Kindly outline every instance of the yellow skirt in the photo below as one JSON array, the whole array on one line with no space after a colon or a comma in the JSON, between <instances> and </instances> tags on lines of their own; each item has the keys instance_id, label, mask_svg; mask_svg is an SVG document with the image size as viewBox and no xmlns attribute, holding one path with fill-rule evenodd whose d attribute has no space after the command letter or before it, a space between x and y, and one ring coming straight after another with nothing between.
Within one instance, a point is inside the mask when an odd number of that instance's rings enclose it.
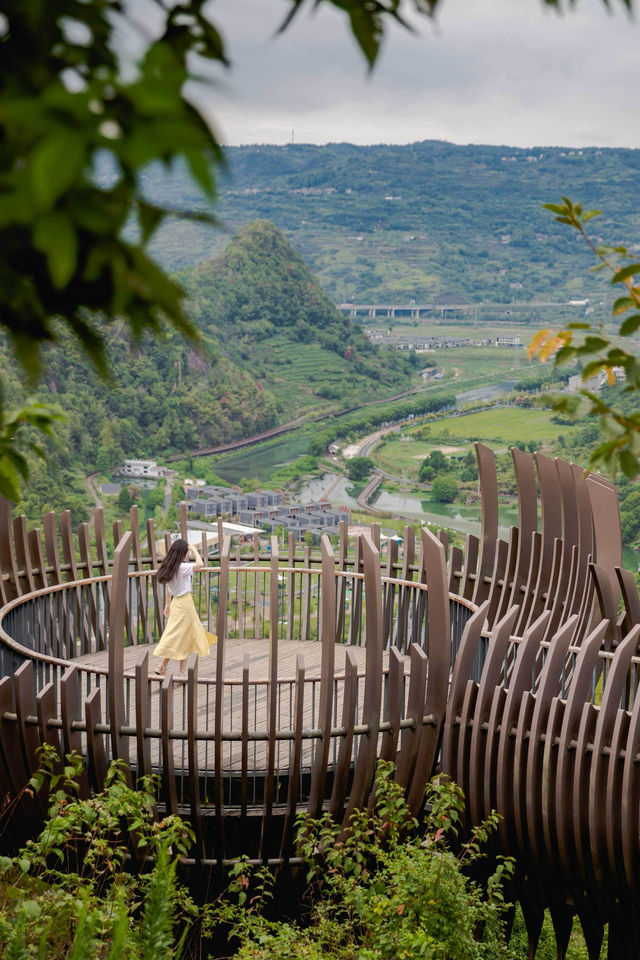
<instances>
[{"instance_id":1,"label":"yellow skirt","mask_svg":"<svg viewBox=\"0 0 640 960\"><path fill-rule=\"evenodd\" d=\"M217 641L217 637L204 629L198 617L191 593L187 593L179 597L172 597L169 615L165 629L160 640L153 653L158 657L184 660L193 652L203 656L209 654L209 647Z\"/></svg>"}]
</instances>

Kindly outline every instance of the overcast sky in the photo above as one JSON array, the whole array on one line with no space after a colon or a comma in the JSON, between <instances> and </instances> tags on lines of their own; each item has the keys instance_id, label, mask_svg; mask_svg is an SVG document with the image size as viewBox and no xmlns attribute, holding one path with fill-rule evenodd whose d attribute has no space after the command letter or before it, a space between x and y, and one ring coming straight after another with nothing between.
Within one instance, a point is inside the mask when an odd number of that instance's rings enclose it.
<instances>
[{"instance_id":1,"label":"overcast sky","mask_svg":"<svg viewBox=\"0 0 640 960\"><path fill-rule=\"evenodd\" d=\"M404 143L427 139L443 139L458 143L640 147L640 126L637 121L637 95L640 88L640 26L628 16L619 0L611 0L614 13L608 13L600 0L578 0L576 10L561 16L543 6L541 0L445 0L435 23L421 22L417 36L392 27L372 77L348 32L346 17L323 3L317 11L304 10L283 36L274 35L288 7L282 0L215 0L210 8L214 22L221 28L234 66L223 74L210 101L218 132L227 144L305 142Z\"/></svg>"}]
</instances>

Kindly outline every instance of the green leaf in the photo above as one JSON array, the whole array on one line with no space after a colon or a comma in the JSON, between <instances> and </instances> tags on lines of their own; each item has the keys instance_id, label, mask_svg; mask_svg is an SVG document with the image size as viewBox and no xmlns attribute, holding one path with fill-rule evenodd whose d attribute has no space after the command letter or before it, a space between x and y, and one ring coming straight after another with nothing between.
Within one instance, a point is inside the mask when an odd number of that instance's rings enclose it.
<instances>
[{"instance_id":1,"label":"green leaf","mask_svg":"<svg viewBox=\"0 0 640 960\"><path fill-rule=\"evenodd\" d=\"M163 217L165 212L163 208L140 200L138 206L138 213L142 234L143 243L146 243L152 235Z\"/></svg>"},{"instance_id":2,"label":"green leaf","mask_svg":"<svg viewBox=\"0 0 640 960\"><path fill-rule=\"evenodd\" d=\"M639 273L640 273L640 263L633 263L624 267L615 273L611 280L611 285L625 280Z\"/></svg>"},{"instance_id":3,"label":"green leaf","mask_svg":"<svg viewBox=\"0 0 640 960\"><path fill-rule=\"evenodd\" d=\"M41 142L31 155L30 162L30 179L33 197L37 207L41 209L50 209L56 200L71 187L81 173L85 160L86 142L81 134L70 130L52 135Z\"/></svg>"},{"instance_id":4,"label":"green leaf","mask_svg":"<svg viewBox=\"0 0 640 960\"><path fill-rule=\"evenodd\" d=\"M640 314L636 313L626 318L621 325L619 329L620 335L625 336L635 333L640 326Z\"/></svg>"},{"instance_id":5,"label":"green leaf","mask_svg":"<svg viewBox=\"0 0 640 960\"><path fill-rule=\"evenodd\" d=\"M76 232L66 216L60 212L52 212L40 218L36 221L33 233L34 246L45 254L52 282L55 287L60 289L66 286L75 272L77 263L78 245Z\"/></svg>"},{"instance_id":6,"label":"green leaf","mask_svg":"<svg viewBox=\"0 0 640 960\"><path fill-rule=\"evenodd\" d=\"M628 478L633 480L637 476L640 466L637 458L629 449L624 449L620 452L619 459L620 468Z\"/></svg>"},{"instance_id":7,"label":"green leaf","mask_svg":"<svg viewBox=\"0 0 640 960\"><path fill-rule=\"evenodd\" d=\"M616 298L612 308L612 313L614 316L624 312L629 309L636 307L636 302L631 298L627 296Z\"/></svg>"},{"instance_id":8,"label":"green leaf","mask_svg":"<svg viewBox=\"0 0 640 960\"><path fill-rule=\"evenodd\" d=\"M34 900L25 900L20 907L29 920L37 920L41 915L42 909L39 903Z\"/></svg>"},{"instance_id":9,"label":"green leaf","mask_svg":"<svg viewBox=\"0 0 640 960\"><path fill-rule=\"evenodd\" d=\"M557 353L555 357L555 364L558 366L563 365L575 359L576 355L576 349L573 347L562 347Z\"/></svg>"},{"instance_id":10,"label":"green leaf","mask_svg":"<svg viewBox=\"0 0 640 960\"><path fill-rule=\"evenodd\" d=\"M610 341L604 338L595 336L587 336L582 344L577 349L577 354L580 356L598 352L603 350L610 346Z\"/></svg>"}]
</instances>

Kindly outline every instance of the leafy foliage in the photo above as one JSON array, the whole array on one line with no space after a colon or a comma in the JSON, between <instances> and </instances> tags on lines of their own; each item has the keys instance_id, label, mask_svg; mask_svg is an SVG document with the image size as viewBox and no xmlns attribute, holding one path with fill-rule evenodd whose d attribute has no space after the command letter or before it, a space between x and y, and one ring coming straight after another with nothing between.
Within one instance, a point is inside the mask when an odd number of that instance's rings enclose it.
<instances>
[{"instance_id":1,"label":"leafy foliage","mask_svg":"<svg viewBox=\"0 0 640 960\"><path fill-rule=\"evenodd\" d=\"M19 448L18 434L23 433L22 428L29 425L48 437L54 437L54 425L64 419L63 414L53 407L38 403L32 403L4 417L0 394L0 494L10 500L19 500L21 482L26 482L29 478L29 460ZM25 439L26 447L40 459L44 459L45 453L43 447L34 439Z\"/></svg>"},{"instance_id":2,"label":"leafy foliage","mask_svg":"<svg viewBox=\"0 0 640 960\"><path fill-rule=\"evenodd\" d=\"M614 408L585 385L576 396L556 397L551 403L553 408L575 418L586 415L598 415L605 440L592 453L590 463L595 466L603 466L614 476L619 467L628 478L635 478L640 468L640 412L637 408L637 392L640 388L640 360L634 351L623 347L624 339L636 333L640 325L640 286L636 283L640 270L640 262L634 259L627 247L620 245L613 247L597 245L587 233L586 224L600 214L599 210L585 210L564 196L561 204L545 204L546 208L556 215L556 220L575 229L598 259L597 270L604 269L611 273L611 284L622 288L622 293L613 304L613 317L624 317L613 340L600 323L594 328L590 323L570 324L567 329L554 333L549 330L540 331L529 345L529 357L538 353L543 361L552 356L558 365L587 360L582 368L582 382L586 385L593 376L604 373L610 386L616 383L616 369L623 370L626 384L623 392L634 396L633 409ZM576 331L580 332L575 340Z\"/></svg>"},{"instance_id":3,"label":"leafy foliage","mask_svg":"<svg viewBox=\"0 0 640 960\"><path fill-rule=\"evenodd\" d=\"M209 162L222 156L203 115L184 97L184 86L193 75L189 60L195 53L203 61L226 62L221 37L202 12L203 0L191 0L171 9L156 5L158 39L145 43L135 69L117 49L117 30L140 31L120 0L88 4L75 0L54 0L46 4L26 5L16 0L3 2L4 28L0 36L4 80L0 94L0 247L3 251L0 302L2 322L11 334L19 358L33 378L40 370L39 342L55 339L54 318L61 318L86 349L100 370L106 371L102 334L88 312L101 311L108 320L125 315L137 337L146 329L158 329L160 309L183 333L196 334L182 312L182 289L164 275L143 249L169 210L144 200L141 173L152 159L167 163L182 156L206 197L214 196ZM96 182L96 167L107 159L113 173L108 184ZM123 228L133 217L140 227L135 242L123 238ZM181 215L210 220L208 215L181 210Z\"/></svg>"},{"instance_id":4,"label":"leafy foliage","mask_svg":"<svg viewBox=\"0 0 640 960\"><path fill-rule=\"evenodd\" d=\"M349 480L353 482L359 482L365 480L369 475L374 466L373 459L363 456L354 457L347 461L347 472Z\"/></svg>"},{"instance_id":5,"label":"leafy foliage","mask_svg":"<svg viewBox=\"0 0 640 960\"><path fill-rule=\"evenodd\" d=\"M123 770L116 762L110 766L103 792L87 800L77 797L83 761L76 755L69 756L63 765L53 748L42 747L41 768L32 779L28 789L49 797L49 817L41 834L14 857L0 857L0 951L3 957L46 960L121 960L160 960L181 955L178 920L191 918L198 912L186 891L176 880L177 858L185 853L194 838L189 828L178 817L168 817L161 823L153 822L154 788L151 781L145 781L137 792L128 788ZM148 869L135 874L124 869L129 851L135 851L139 861L148 858Z\"/></svg>"},{"instance_id":6,"label":"leafy foliage","mask_svg":"<svg viewBox=\"0 0 640 960\"><path fill-rule=\"evenodd\" d=\"M374 811L356 811L345 831L327 814L317 821L301 815L298 822L298 845L305 860L313 897L303 925L269 921L262 910L264 873L260 872L255 883L248 863L238 864L231 889L238 901L225 907L225 915L240 943L238 958L272 960L293 956L337 960L393 960L416 957L435 958L441 957L502 958L505 954L503 881L511 875L511 861L498 861L484 890L469 878L465 870L483 856L483 847L498 825L495 813L454 853L449 845L458 835L464 803L461 789L446 780L434 781L428 790L426 823L420 829L406 807L402 788L392 780L392 765L381 763L377 773Z\"/></svg>"},{"instance_id":7,"label":"leafy foliage","mask_svg":"<svg viewBox=\"0 0 640 960\"><path fill-rule=\"evenodd\" d=\"M431 491L433 500L446 503L453 502L456 498L458 494L458 485L457 481L454 477L446 475L435 476L433 481Z\"/></svg>"}]
</instances>

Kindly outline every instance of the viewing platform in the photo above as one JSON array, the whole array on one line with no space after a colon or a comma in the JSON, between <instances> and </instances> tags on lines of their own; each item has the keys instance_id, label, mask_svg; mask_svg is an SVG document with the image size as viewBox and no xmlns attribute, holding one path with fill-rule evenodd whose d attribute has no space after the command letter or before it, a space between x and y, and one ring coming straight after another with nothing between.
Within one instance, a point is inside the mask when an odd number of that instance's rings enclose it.
<instances>
[{"instance_id":1,"label":"viewing platform","mask_svg":"<svg viewBox=\"0 0 640 960\"><path fill-rule=\"evenodd\" d=\"M163 631L164 590L155 577L158 561L153 521L147 523L148 552L143 551L136 507L131 508L128 532L115 523L113 556L107 551L102 512L73 532L68 512L43 517L43 531L28 531L23 517L12 520L5 500L0 507L0 791L13 810L12 842L28 838L46 816L46 798L24 789L38 764L38 747L47 742L63 755L75 751L83 757L82 795L101 790L110 760L121 760L133 786L141 776L154 776L158 818L174 813L190 820L196 838L184 866L211 869L222 884L225 866L242 856L278 868L283 878L298 862L293 829L298 813L329 814L340 824L371 802L377 761L392 760L411 812L420 817L426 783L435 771L454 777L466 795L465 832L497 809L501 817L495 853L514 857L518 867L509 896L520 902L534 950L544 908L552 912L561 957L575 914L581 921L591 958L596 958L608 923L610 957L629 957L628 942L639 942L636 918L640 884L640 599L633 574L622 569L620 521L615 490L609 481L564 461L512 450L520 520L504 541L498 537L498 477L493 451L476 443L482 505L482 535L467 535L464 551L428 529L405 528L401 546L389 539L382 553L377 524L350 543L343 523L336 548L325 535L318 553L290 538L285 551L272 536L269 552L261 553L256 535L251 553L233 553L228 535L222 536L219 560L194 576L194 601L203 624L219 638L209 657L189 657L182 676L173 662L164 678L154 674L153 646ZM187 512L182 508L181 533L186 534Z\"/></svg>"}]
</instances>

